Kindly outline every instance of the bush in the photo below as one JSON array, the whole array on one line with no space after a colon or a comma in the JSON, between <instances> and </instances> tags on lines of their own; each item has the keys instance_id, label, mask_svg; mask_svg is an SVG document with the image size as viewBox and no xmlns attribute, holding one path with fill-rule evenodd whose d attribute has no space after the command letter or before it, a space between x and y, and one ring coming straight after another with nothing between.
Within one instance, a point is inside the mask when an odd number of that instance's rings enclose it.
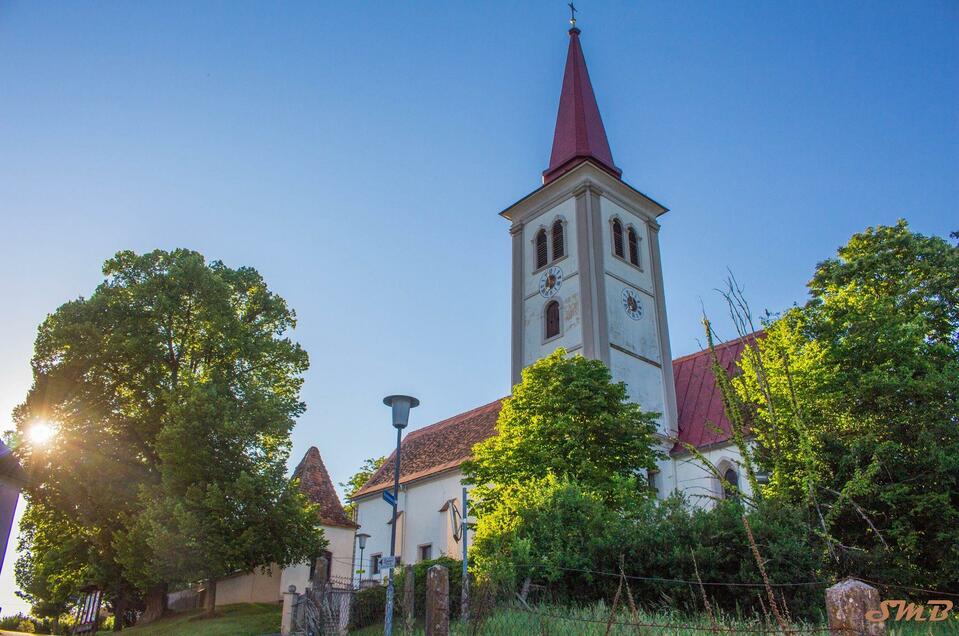
<instances>
[{"instance_id":1,"label":"bush","mask_svg":"<svg viewBox=\"0 0 959 636\"><path fill-rule=\"evenodd\" d=\"M414 615L422 620L425 616L427 570L434 565L441 565L447 568L449 572L450 615L452 620L459 616L462 576L462 561L444 556L432 560L422 561L413 565L414 579ZM385 616L386 594L386 584L360 590L356 595L351 613L350 628L357 629L382 622ZM394 602L394 621L402 621L406 613L404 605L405 568L401 568L395 573L394 580L395 593Z\"/></svg>"},{"instance_id":2,"label":"bush","mask_svg":"<svg viewBox=\"0 0 959 636\"><path fill-rule=\"evenodd\" d=\"M386 588L384 584L371 587L360 590L355 594L350 614L350 622L349 627L351 631L379 623L383 621L385 614Z\"/></svg>"},{"instance_id":3,"label":"bush","mask_svg":"<svg viewBox=\"0 0 959 636\"><path fill-rule=\"evenodd\" d=\"M695 581L694 555L702 580L735 585L709 585L706 592L714 606L733 611L761 612L761 588L740 585L762 583L742 523L743 506L723 501L711 510L691 509L679 496L663 501L645 501L616 511L575 482L550 478L512 487L495 511L480 519L471 558L478 579L496 584L507 596L515 592L527 577L542 593L536 600L567 604L587 604L602 599L610 603L616 591L621 564L629 580L636 601L649 609L664 603L688 612L702 611L701 593L698 587L680 581ZM791 510L766 505L747 514L768 574L773 583L807 582L821 577L820 551L804 520ZM789 586L775 590L783 594L794 617L810 616L811 608L821 606L821 586Z\"/></svg>"},{"instance_id":4,"label":"bush","mask_svg":"<svg viewBox=\"0 0 959 636\"><path fill-rule=\"evenodd\" d=\"M21 632L28 633L35 633L36 630L33 622L27 619L24 619L19 622L17 626L17 630Z\"/></svg>"},{"instance_id":5,"label":"bush","mask_svg":"<svg viewBox=\"0 0 959 636\"><path fill-rule=\"evenodd\" d=\"M449 573L450 619L458 618L460 611L460 603L462 584L462 561L444 556L431 560L423 561L413 565L414 581L414 613L417 618L425 618L427 579L427 572L433 565L441 565L447 568ZM400 616L405 616L406 610L403 604L406 572L405 568L400 570L395 580L397 599L397 611Z\"/></svg>"}]
</instances>

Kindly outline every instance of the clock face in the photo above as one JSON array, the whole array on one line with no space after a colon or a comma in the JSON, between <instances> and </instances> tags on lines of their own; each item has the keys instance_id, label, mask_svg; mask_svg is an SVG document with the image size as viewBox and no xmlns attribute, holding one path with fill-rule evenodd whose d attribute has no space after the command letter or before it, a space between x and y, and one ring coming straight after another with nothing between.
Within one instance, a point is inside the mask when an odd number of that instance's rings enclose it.
<instances>
[{"instance_id":1,"label":"clock face","mask_svg":"<svg viewBox=\"0 0 959 636\"><path fill-rule=\"evenodd\" d=\"M557 266L552 266L544 272L540 280L539 287L540 294L545 298L549 298L555 295L559 290L562 284L563 278L563 272L561 268Z\"/></svg>"},{"instance_id":2,"label":"clock face","mask_svg":"<svg viewBox=\"0 0 959 636\"><path fill-rule=\"evenodd\" d=\"M638 320L642 318L644 310L642 302L639 296L631 290L625 288L622 293L622 300L625 312L632 320Z\"/></svg>"}]
</instances>

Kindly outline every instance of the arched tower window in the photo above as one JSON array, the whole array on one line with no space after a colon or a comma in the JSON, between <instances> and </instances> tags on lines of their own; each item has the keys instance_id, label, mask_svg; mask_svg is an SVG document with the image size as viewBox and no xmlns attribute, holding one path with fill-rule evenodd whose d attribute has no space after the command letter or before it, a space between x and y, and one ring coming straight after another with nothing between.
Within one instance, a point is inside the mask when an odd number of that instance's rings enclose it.
<instances>
[{"instance_id":1,"label":"arched tower window","mask_svg":"<svg viewBox=\"0 0 959 636\"><path fill-rule=\"evenodd\" d=\"M553 260L559 259L565 255L564 226L562 220L558 219L553 223L552 230L552 248L553 252L552 256Z\"/></svg>"},{"instance_id":2,"label":"arched tower window","mask_svg":"<svg viewBox=\"0 0 959 636\"><path fill-rule=\"evenodd\" d=\"M548 244L547 233L545 229L540 229L536 236L535 242L536 250L536 268L538 269L544 267L548 261Z\"/></svg>"},{"instance_id":3,"label":"arched tower window","mask_svg":"<svg viewBox=\"0 0 959 636\"><path fill-rule=\"evenodd\" d=\"M634 265L639 266L639 250L637 232L631 225L628 229L627 236L629 251L629 262Z\"/></svg>"},{"instance_id":4,"label":"arched tower window","mask_svg":"<svg viewBox=\"0 0 959 636\"><path fill-rule=\"evenodd\" d=\"M624 247L622 223L618 219L614 219L612 223L612 229L613 249L615 256L624 257Z\"/></svg>"},{"instance_id":5,"label":"arched tower window","mask_svg":"<svg viewBox=\"0 0 959 636\"><path fill-rule=\"evenodd\" d=\"M560 307L558 301L553 300L546 305L545 312L545 335L547 339L558 336L560 332Z\"/></svg>"},{"instance_id":6,"label":"arched tower window","mask_svg":"<svg viewBox=\"0 0 959 636\"><path fill-rule=\"evenodd\" d=\"M738 500L739 496L739 479L738 474L734 468L731 467L726 469L723 475L723 498L730 500Z\"/></svg>"}]
</instances>

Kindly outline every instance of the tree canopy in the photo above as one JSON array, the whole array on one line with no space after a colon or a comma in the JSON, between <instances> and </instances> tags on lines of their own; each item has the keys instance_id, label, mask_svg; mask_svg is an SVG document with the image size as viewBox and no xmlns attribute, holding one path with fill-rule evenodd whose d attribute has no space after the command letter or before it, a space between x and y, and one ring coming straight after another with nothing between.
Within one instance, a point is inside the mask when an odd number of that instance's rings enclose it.
<instances>
[{"instance_id":1,"label":"tree canopy","mask_svg":"<svg viewBox=\"0 0 959 636\"><path fill-rule=\"evenodd\" d=\"M295 314L253 268L232 269L189 250L157 251L143 255L122 251L103 265L104 281L91 296L66 303L40 325L32 362L34 382L26 398L13 414L21 441L17 451L32 480L27 492L29 524L22 539L26 548L17 572L36 601L57 601L80 585L96 585L117 601L137 598L152 586L211 578L272 563L287 564L309 557L323 541L316 516L297 488L284 478L294 418L305 410L299 394L308 354L287 336L295 324ZM58 432L47 444L32 444L28 431L40 421L51 422ZM76 549L53 554L51 537L76 535ZM82 580L72 581L67 573L81 562Z\"/></svg>"},{"instance_id":2,"label":"tree canopy","mask_svg":"<svg viewBox=\"0 0 959 636\"><path fill-rule=\"evenodd\" d=\"M754 408L753 431L759 444L758 461L771 475L763 494L807 508L810 520L830 541L833 563L839 572L913 585L957 587L959 567L959 248L940 238L913 233L903 220L894 226L878 226L857 234L831 258L819 264L809 284L811 300L768 323L759 345L759 356L744 356L742 376L736 382L741 397Z\"/></svg>"},{"instance_id":3,"label":"tree canopy","mask_svg":"<svg viewBox=\"0 0 959 636\"><path fill-rule=\"evenodd\" d=\"M505 400L497 422L498 433L474 446L474 458L463 466L468 483L473 483L474 510L481 514L495 508L503 491L511 486L552 475L577 481L580 486L613 502L623 491L623 481L632 483L631 492L640 497L648 496L644 474L656 467L655 430L657 414L643 411L639 405L629 401L625 384L613 382L608 369L602 362L578 356L568 357L563 348L527 367L522 373L522 382L514 387L513 395Z\"/></svg>"}]
</instances>

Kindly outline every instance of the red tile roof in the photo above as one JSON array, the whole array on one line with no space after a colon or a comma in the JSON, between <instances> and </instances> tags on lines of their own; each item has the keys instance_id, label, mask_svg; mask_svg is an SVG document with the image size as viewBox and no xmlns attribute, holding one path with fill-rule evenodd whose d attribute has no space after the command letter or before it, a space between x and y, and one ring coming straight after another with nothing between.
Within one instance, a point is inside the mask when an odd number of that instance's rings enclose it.
<instances>
[{"instance_id":1,"label":"red tile roof","mask_svg":"<svg viewBox=\"0 0 959 636\"><path fill-rule=\"evenodd\" d=\"M456 468L464 461L470 458L473 445L495 434L497 419L502 403L502 399L409 433L402 442L401 483L405 484ZM673 370L677 395L679 440L701 448L727 441L731 436L729 422L725 415L720 393L711 371L709 351L705 350L673 360ZM392 487L395 451L353 497L362 498ZM720 362L729 374L736 370L735 364L744 348L744 342L738 339L716 346L716 352ZM746 342L754 342L757 334L746 336ZM682 451L682 445L677 442L672 451Z\"/></svg>"},{"instance_id":2,"label":"red tile roof","mask_svg":"<svg viewBox=\"0 0 959 636\"><path fill-rule=\"evenodd\" d=\"M497 401L411 432L404 439L401 446L401 484L457 467L471 455L473 445L493 435L502 400ZM353 497L358 498L392 487L395 451Z\"/></svg>"},{"instance_id":3,"label":"red tile roof","mask_svg":"<svg viewBox=\"0 0 959 636\"><path fill-rule=\"evenodd\" d=\"M575 27L569 30L570 39L549 167L543 174L543 183L549 183L586 159L590 159L617 178L621 177L621 171L614 164L606 134L588 72L579 38L580 30Z\"/></svg>"},{"instance_id":4,"label":"red tile roof","mask_svg":"<svg viewBox=\"0 0 959 636\"><path fill-rule=\"evenodd\" d=\"M320 519L322 525L338 527L353 528L357 527L344 510L317 448L312 446L306 453L294 472L292 477L300 480L299 488L310 501L318 505L318 511Z\"/></svg>"},{"instance_id":5,"label":"red tile roof","mask_svg":"<svg viewBox=\"0 0 959 636\"><path fill-rule=\"evenodd\" d=\"M679 441L701 448L728 441L731 437L731 426L724 410L721 393L713 375L709 350L705 350L673 360L673 369L677 401ZM755 342L760 335L756 333L715 346L718 362L731 376L737 369L736 364L746 346ZM672 451L680 451L684 447L678 442Z\"/></svg>"}]
</instances>

